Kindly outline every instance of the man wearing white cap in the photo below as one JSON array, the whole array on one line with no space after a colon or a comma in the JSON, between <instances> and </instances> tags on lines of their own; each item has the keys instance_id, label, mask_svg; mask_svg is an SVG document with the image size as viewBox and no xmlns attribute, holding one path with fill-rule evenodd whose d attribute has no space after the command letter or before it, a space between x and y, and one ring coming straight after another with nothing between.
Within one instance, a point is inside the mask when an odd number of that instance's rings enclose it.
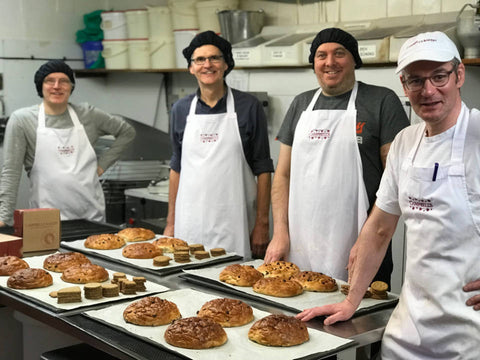
<instances>
[{"instance_id":1,"label":"man wearing white cap","mask_svg":"<svg viewBox=\"0 0 480 360\"><path fill-rule=\"evenodd\" d=\"M401 47L397 68L404 90L417 114L423 119L424 123L411 126L399 133L391 146L384 175L377 196L376 204L357 241L357 251L349 256L352 281L349 294L343 302L305 310L297 316L306 321L316 316L329 315L325 321L327 325L350 318L359 304L383 257L400 215L404 217L406 225L407 251L405 279L399 302L386 327L382 345L382 359L480 359L480 353L480 212L480 111L468 108L461 100L460 89L465 80L465 68L454 44L443 32L421 33L409 40Z\"/></svg>"}]
</instances>

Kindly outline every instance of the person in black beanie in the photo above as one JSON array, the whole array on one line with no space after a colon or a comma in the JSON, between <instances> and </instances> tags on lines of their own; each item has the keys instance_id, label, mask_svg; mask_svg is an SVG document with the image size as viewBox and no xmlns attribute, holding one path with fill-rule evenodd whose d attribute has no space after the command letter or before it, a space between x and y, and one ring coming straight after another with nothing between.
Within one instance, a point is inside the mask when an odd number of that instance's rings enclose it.
<instances>
[{"instance_id":1,"label":"person in black beanie","mask_svg":"<svg viewBox=\"0 0 480 360\"><path fill-rule=\"evenodd\" d=\"M73 70L63 60L50 60L39 67L34 76L34 82L37 93L42 99L41 104L19 109L12 113L6 127L4 146L5 159L0 182L0 226L11 224L16 203L19 183L23 165L29 177L31 185L30 208L59 208L62 220L81 219L105 221L105 202L102 188L98 177L118 159L123 150L127 148L135 136L135 130L122 118L113 116L85 103L76 105L69 102L76 83ZM93 146L99 137L105 135L112 135L116 138L111 147L97 158Z\"/></svg>"},{"instance_id":2,"label":"person in black beanie","mask_svg":"<svg viewBox=\"0 0 480 360\"><path fill-rule=\"evenodd\" d=\"M375 200L375 194L380 182L390 144L398 132L409 124L399 99L392 90L355 81L355 70L363 66L356 39L350 33L338 28L328 28L319 32L312 42L309 58L320 87L295 96L276 138L281 142L278 164L275 173L272 188L273 236L266 253L265 262L288 260L298 265L301 269L320 272L344 281L348 280L347 266L350 253L360 230ZM390 247L376 279L389 283L393 266Z\"/></svg>"},{"instance_id":3,"label":"person in black beanie","mask_svg":"<svg viewBox=\"0 0 480 360\"><path fill-rule=\"evenodd\" d=\"M198 88L196 92L176 102L172 107L170 133L173 152L171 163L167 225L163 234L183 239L191 243L201 243L208 248L222 248L245 257L262 257L269 241L269 217L271 174L273 170L273 162L270 156L266 118L261 103L254 96L229 87L224 80L234 67L231 44L211 30L196 35L189 45L183 51L189 71L197 80Z\"/></svg>"}]
</instances>

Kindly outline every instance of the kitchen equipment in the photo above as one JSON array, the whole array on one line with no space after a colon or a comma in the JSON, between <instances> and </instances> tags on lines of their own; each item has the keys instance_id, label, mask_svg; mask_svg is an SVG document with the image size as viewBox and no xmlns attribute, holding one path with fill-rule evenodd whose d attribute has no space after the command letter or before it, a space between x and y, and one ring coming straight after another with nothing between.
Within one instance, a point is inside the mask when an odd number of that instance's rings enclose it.
<instances>
[{"instance_id":1,"label":"kitchen equipment","mask_svg":"<svg viewBox=\"0 0 480 360\"><path fill-rule=\"evenodd\" d=\"M246 67L257 66L262 66L262 47L269 42L280 37L286 34L278 34L260 34L250 39L237 43L232 46L232 53L236 66L242 66Z\"/></svg>"},{"instance_id":2,"label":"kitchen equipment","mask_svg":"<svg viewBox=\"0 0 480 360\"><path fill-rule=\"evenodd\" d=\"M148 16L147 9L130 9L125 11L128 39L136 39L147 38L149 37L149 33Z\"/></svg>"},{"instance_id":3,"label":"kitchen equipment","mask_svg":"<svg viewBox=\"0 0 480 360\"><path fill-rule=\"evenodd\" d=\"M107 69L129 69L128 56L128 45L126 40L114 39L106 39L102 41L103 48L102 55L105 60L105 65Z\"/></svg>"},{"instance_id":4,"label":"kitchen equipment","mask_svg":"<svg viewBox=\"0 0 480 360\"><path fill-rule=\"evenodd\" d=\"M124 11L105 11L101 13L102 22L101 23L101 29L103 30L104 38L105 40L120 39L125 39L128 37L127 33L127 29L125 13Z\"/></svg>"},{"instance_id":5,"label":"kitchen equipment","mask_svg":"<svg viewBox=\"0 0 480 360\"><path fill-rule=\"evenodd\" d=\"M220 24L222 36L228 40L232 45L242 41L249 39L261 32L264 21L264 11L261 9L256 11L238 10L224 10L217 13Z\"/></svg>"},{"instance_id":6,"label":"kitchen equipment","mask_svg":"<svg viewBox=\"0 0 480 360\"><path fill-rule=\"evenodd\" d=\"M135 39L127 39L128 49L128 60L130 69L148 69L151 67L150 58L150 44L148 38L139 38Z\"/></svg>"},{"instance_id":7,"label":"kitchen equipment","mask_svg":"<svg viewBox=\"0 0 480 360\"><path fill-rule=\"evenodd\" d=\"M457 35L464 48L464 58L480 58L480 0L475 4L465 4L461 9L456 19L457 27ZM469 6L476 10L474 11L463 11Z\"/></svg>"},{"instance_id":8,"label":"kitchen equipment","mask_svg":"<svg viewBox=\"0 0 480 360\"><path fill-rule=\"evenodd\" d=\"M272 66L279 65L301 65L308 61L308 55L306 59L303 50L303 44L308 38L311 42L317 33L318 32L309 32L305 33L300 33L290 34L274 40L274 41L269 42L262 47L262 65Z\"/></svg>"},{"instance_id":9,"label":"kitchen equipment","mask_svg":"<svg viewBox=\"0 0 480 360\"><path fill-rule=\"evenodd\" d=\"M201 32L209 30L213 31L216 33L220 33L221 29L217 13L224 10L232 10L237 9L238 5L238 0L209 0L205 1L200 1L196 3L198 24L199 24L199 31Z\"/></svg>"}]
</instances>

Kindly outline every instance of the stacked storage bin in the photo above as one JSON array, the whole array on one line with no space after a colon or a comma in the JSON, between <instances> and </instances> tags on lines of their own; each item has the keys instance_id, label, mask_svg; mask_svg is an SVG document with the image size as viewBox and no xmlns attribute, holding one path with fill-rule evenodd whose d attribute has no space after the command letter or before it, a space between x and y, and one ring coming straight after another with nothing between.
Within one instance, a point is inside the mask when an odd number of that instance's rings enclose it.
<instances>
[{"instance_id":1,"label":"stacked storage bin","mask_svg":"<svg viewBox=\"0 0 480 360\"><path fill-rule=\"evenodd\" d=\"M127 69L129 68L127 48L127 31L126 20L124 11L106 11L101 13L102 22L101 27L103 31L104 39L102 42L103 48L102 55L105 60L105 67L108 69Z\"/></svg>"}]
</instances>

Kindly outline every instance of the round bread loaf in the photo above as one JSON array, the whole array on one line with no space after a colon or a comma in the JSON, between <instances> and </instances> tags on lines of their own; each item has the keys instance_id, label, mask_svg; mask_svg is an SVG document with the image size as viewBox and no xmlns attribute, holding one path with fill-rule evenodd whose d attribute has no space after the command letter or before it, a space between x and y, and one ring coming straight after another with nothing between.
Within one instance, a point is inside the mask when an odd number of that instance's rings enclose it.
<instances>
[{"instance_id":1,"label":"round bread loaf","mask_svg":"<svg viewBox=\"0 0 480 360\"><path fill-rule=\"evenodd\" d=\"M215 347L222 345L227 341L227 335L222 326L209 318L191 317L187 318L176 320L167 328L164 335L166 342L174 346L191 349L203 349Z\"/></svg>"},{"instance_id":2,"label":"round bread loaf","mask_svg":"<svg viewBox=\"0 0 480 360\"><path fill-rule=\"evenodd\" d=\"M142 228L125 228L117 233L118 237L119 236L127 242L132 242L149 240L155 238L155 233L152 231L148 229Z\"/></svg>"},{"instance_id":3,"label":"round bread loaf","mask_svg":"<svg viewBox=\"0 0 480 360\"><path fill-rule=\"evenodd\" d=\"M152 244L160 248L165 252L174 253L177 247L188 247L188 243L186 241L176 238L166 237L162 237L152 242Z\"/></svg>"},{"instance_id":4,"label":"round bread loaf","mask_svg":"<svg viewBox=\"0 0 480 360\"><path fill-rule=\"evenodd\" d=\"M43 269L31 268L24 269L18 270L8 278L7 282L7 286L11 288L18 289L29 289L40 288L49 286L53 284L53 279L50 273Z\"/></svg>"},{"instance_id":5,"label":"round bread loaf","mask_svg":"<svg viewBox=\"0 0 480 360\"><path fill-rule=\"evenodd\" d=\"M260 279L264 276L252 266L236 264L233 264L226 267L221 272L219 276L219 280L233 285L247 287L251 286L256 283Z\"/></svg>"},{"instance_id":6,"label":"round bread loaf","mask_svg":"<svg viewBox=\"0 0 480 360\"><path fill-rule=\"evenodd\" d=\"M253 341L262 345L287 347L301 344L309 340L309 335L306 325L301 321L292 316L289 316L281 314L272 314L257 321L250 327L248 334L248 338Z\"/></svg>"},{"instance_id":7,"label":"round bread loaf","mask_svg":"<svg viewBox=\"0 0 480 360\"><path fill-rule=\"evenodd\" d=\"M114 234L99 234L97 235L92 235L88 237L85 241L84 246L87 248L102 250L108 250L122 248L125 244L125 240L118 236Z\"/></svg>"},{"instance_id":8,"label":"round bread loaf","mask_svg":"<svg viewBox=\"0 0 480 360\"><path fill-rule=\"evenodd\" d=\"M255 292L267 295L278 297L292 297L300 294L303 292L303 288L297 281L293 280L289 280L275 277L269 278L263 278L259 280L254 284L252 288Z\"/></svg>"},{"instance_id":9,"label":"round bread loaf","mask_svg":"<svg viewBox=\"0 0 480 360\"><path fill-rule=\"evenodd\" d=\"M84 255L78 252L68 252L64 253L59 253L53 254L44 259L43 267L47 270L55 272L62 272L71 266L86 263L90 263L90 260Z\"/></svg>"},{"instance_id":10,"label":"round bread loaf","mask_svg":"<svg viewBox=\"0 0 480 360\"><path fill-rule=\"evenodd\" d=\"M220 324L223 327L232 327L241 326L246 324L253 320L253 310L250 305L247 304L240 300L225 298L220 298L209 301L203 305L197 314L198 317L209 318Z\"/></svg>"},{"instance_id":11,"label":"round bread loaf","mask_svg":"<svg viewBox=\"0 0 480 360\"><path fill-rule=\"evenodd\" d=\"M140 259L152 259L163 254L162 250L150 243L136 243L134 244L130 244L125 247L122 251L122 255L127 258Z\"/></svg>"},{"instance_id":12,"label":"round bread loaf","mask_svg":"<svg viewBox=\"0 0 480 360\"><path fill-rule=\"evenodd\" d=\"M108 279L109 275L107 271L102 267L98 265L89 263L84 263L86 264L81 264L72 266L66 269L62 274L61 279L66 282L79 284L83 284L91 282L102 282Z\"/></svg>"},{"instance_id":13,"label":"round bread loaf","mask_svg":"<svg viewBox=\"0 0 480 360\"><path fill-rule=\"evenodd\" d=\"M336 281L331 277L327 275L318 272L308 271L304 271L295 275L290 279L297 281L302 285L303 289L307 291L320 292L332 292L337 290L338 288Z\"/></svg>"},{"instance_id":14,"label":"round bread loaf","mask_svg":"<svg viewBox=\"0 0 480 360\"><path fill-rule=\"evenodd\" d=\"M18 270L30 268L27 262L20 258L16 256L2 256L4 257L0 257L0 276L9 276L16 272Z\"/></svg>"},{"instance_id":15,"label":"round bread loaf","mask_svg":"<svg viewBox=\"0 0 480 360\"><path fill-rule=\"evenodd\" d=\"M141 299L127 306L123 313L123 316L126 322L132 323L137 325L146 326L158 326L168 324L177 319L181 318L180 312L176 304L167 300L154 296L150 296Z\"/></svg>"},{"instance_id":16,"label":"round bread loaf","mask_svg":"<svg viewBox=\"0 0 480 360\"><path fill-rule=\"evenodd\" d=\"M293 276L300 272L298 266L293 263L285 261L276 261L260 265L257 269L259 271L266 277L278 277L284 279L288 279Z\"/></svg>"}]
</instances>

